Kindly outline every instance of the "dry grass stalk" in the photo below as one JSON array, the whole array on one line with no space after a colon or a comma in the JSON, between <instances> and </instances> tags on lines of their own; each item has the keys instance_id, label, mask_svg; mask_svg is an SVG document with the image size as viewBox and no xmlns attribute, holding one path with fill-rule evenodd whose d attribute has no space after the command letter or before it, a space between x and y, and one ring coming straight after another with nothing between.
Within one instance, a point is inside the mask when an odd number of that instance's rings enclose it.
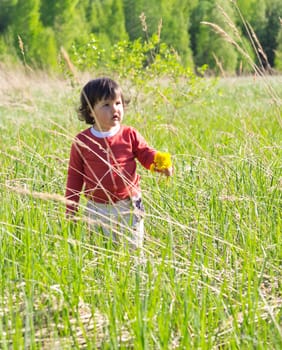
<instances>
[{"instance_id":1,"label":"dry grass stalk","mask_svg":"<svg viewBox=\"0 0 282 350\"><path fill-rule=\"evenodd\" d=\"M148 29L148 28L147 26L145 13L143 11L139 17L141 22L142 28L142 29L146 34Z\"/></svg>"},{"instance_id":2,"label":"dry grass stalk","mask_svg":"<svg viewBox=\"0 0 282 350\"><path fill-rule=\"evenodd\" d=\"M24 65L28 70L32 72L33 71L32 69L26 62L25 54L24 43L20 35L18 35L18 40L19 46L23 59Z\"/></svg>"},{"instance_id":3,"label":"dry grass stalk","mask_svg":"<svg viewBox=\"0 0 282 350\"><path fill-rule=\"evenodd\" d=\"M267 57L267 56L264 50L263 49L261 44L257 37L255 32L250 24L251 23L247 23L251 33L252 38L253 38L256 45L255 49L258 53L259 54L258 57L260 61L262 68L267 70L267 71L271 71L272 69ZM266 67L267 68L264 68L264 66L261 60L260 56L262 57L265 63Z\"/></svg>"},{"instance_id":4,"label":"dry grass stalk","mask_svg":"<svg viewBox=\"0 0 282 350\"><path fill-rule=\"evenodd\" d=\"M233 45L249 62L256 72L257 68L253 62L249 54L243 50L233 38L217 24L205 21L202 21L201 24L207 25L209 26L226 41Z\"/></svg>"},{"instance_id":5,"label":"dry grass stalk","mask_svg":"<svg viewBox=\"0 0 282 350\"><path fill-rule=\"evenodd\" d=\"M209 26L226 41L233 45L242 56L246 58L247 61L253 69L254 71L258 76L265 77L265 69L260 69L263 67L262 63L260 68L253 60L247 51L242 48L231 36L218 25L217 24L205 21L202 21L201 24L207 25ZM281 99L271 85L265 81L265 84L266 88L273 99L273 101L277 106L279 109L281 105ZM278 118L279 122L282 126L282 121L279 113ZM253 46L257 53L256 47L252 42ZM250 37L250 40L252 40L252 37Z\"/></svg>"},{"instance_id":6,"label":"dry grass stalk","mask_svg":"<svg viewBox=\"0 0 282 350\"><path fill-rule=\"evenodd\" d=\"M237 38L241 41L241 37L236 26L233 22L229 16L220 5L217 4L217 6L219 9L221 13L222 13L226 20L225 22L231 29Z\"/></svg>"},{"instance_id":7,"label":"dry grass stalk","mask_svg":"<svg viewBox=\"0 0 282 350\"><path fill-rule=\"evenodd\" d=\"M24 58L25 54L24 49L24 44L19 34L18 37L19 47Z\"/></svg>"},{"instance_id":8,"label":"dry grass stalk","mask_svg":"<svg viewBox=\"0 0 282 350\"><path fill-rule=\"evenodd\" d=\"M214 52L212 54L214 58L217 65L218 66L222 76L225 77L226 77L226 75L221 62L217 56L216 56Z\"/></svg>"},{"instance_id":9,"label":"dry grass stalk","mask_svg":"<svg viewBox=\"0 0 282 350\"><path fill-rule=\"evenodd\" d=\"M158 25L158 28L157 35L160 42L162 27L162 18L161 18Z\"/></svg>"},{"instance_id":10,"label":"dry grass stalk","mask_svg":"<svg viewBox=\"0 0 282 350\"><path fill-rule=\"evenodd\" d=\"M236 2L237 1L232 1L246 30L247 33L252 46L256 54L258 60L260 64L260 68L262 71L260 75L263 75L265 68L263 63L261 59L261 57L263 58L265 62L267 67L266 68L269 72L271 68L271 67L268 61L267 56L264 51L252 27L244 18Z\"/></svg>"},{"instance_id":11,"label":"dry grass stalk","mask_svg":"<svg viewBox=\"0 0 282 350\"><path fill-rule=\"evenodd\" d=\"M75 68L75 67L71 61L71 60L67 52L64 48L65 47L61 47L60 51L61 51L62 56L67 65L67 66L72 74L76 81L76 82L80 84L80 80L79 80L77 72Z\"/></svg>"},{"instance_id":12,"label":"dry grass stalk","mask_svg":"<svg viewBox=\"0 0 282 350\"><path fill-rule=\"evenodd\" d=\"M63 203L67 205L67 204L71 205L76 204L76 203L70 200L67 200L65 197L58 194L54 193L43 192L31 191L26 188L22 187L18 187L6 185L7 188L12 191L22 195L29 195L35 198L41 199L44 200L52 200L54 201Z\"/></svg>"}]
</instances>

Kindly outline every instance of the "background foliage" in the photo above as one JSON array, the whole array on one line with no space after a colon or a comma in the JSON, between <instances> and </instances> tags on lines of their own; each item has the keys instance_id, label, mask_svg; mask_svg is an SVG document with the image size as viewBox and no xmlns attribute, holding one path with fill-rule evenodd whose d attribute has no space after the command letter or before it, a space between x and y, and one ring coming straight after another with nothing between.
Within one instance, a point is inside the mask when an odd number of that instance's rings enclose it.
<instances>
[{"instance_id":1,"label":"background foliage","mask_svg":"<svg viewBox=\"0 0 282 350\"><path fill-rule=\"evenodd\" d=\"M235 39L236 43L248 49L252 57L256 57L257 63L267 69L274 68L281 71L282 39L282 28L278 19L282 16L282 2L278 0L240 0L236 1L208 0L141 0L137 1L129 0L59 0L1 0L0 5L0 60L23 58L28 65L41 68L56 68L61 45L68 51L75 45L83 45L89 43L93 38L100 43L101 47L106 51L114 45L126 41L129 46L132 41L139 39L144 42L154 34L158 33L164 43L175 50L179 56L183 65L195 68L207 64L211 73L225 72L232 73L247 72L251 70L234 45L230 45L210 27L203 25L202 21L215 23ZM19 47L19 37L22 43Z\"/></svg>"}]
</instances>

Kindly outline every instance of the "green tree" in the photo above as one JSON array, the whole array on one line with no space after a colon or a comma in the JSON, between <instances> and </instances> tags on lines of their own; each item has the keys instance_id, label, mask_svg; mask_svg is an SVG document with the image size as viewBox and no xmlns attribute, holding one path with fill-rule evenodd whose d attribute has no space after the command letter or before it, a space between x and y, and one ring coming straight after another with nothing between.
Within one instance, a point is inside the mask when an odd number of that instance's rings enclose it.
<instances>
[{"instance_id":1,"label":"green tree","mask_svg":"<svg viewBox=\"0 0 282 350\"><path fill-rule=\"evenodd\" d=\"M45 29L42 24L40 18L40 0L19 0L14 8L13 17L12 29L15 45L18 49L18 53L21 58L24 54L25 63L36 65L42 67L54 66L56 62L56 54L55 37L54 32L50 29ZM17 43L20 37L20 45Z\"/></svg>"},{"instance_id":2,"label":"green tree","mask_svg":"<svg viewBox=\"0 0 282 350\"><path fill-rule=\"evenodd\" d=\"M80 35L83 35L82 25L81 21L80 14L77 8L79 0L60 0L55 3L54 12L53 24L53 28L56 34L56 38L57 40L58 46L63 46L68 49L74 39Z\"/></svg>"},{"instance_id":3,"label":"green tree","mask_svg":"<svg viewBox=\"0 0 282 350\"><path fill-rule=\"evenodd\" d=\"M17 4L17 0L1 0L0 3L0 59L9 62L15 61L17 57L16 51L14 45L13 35L11 32L11 27L14 17L13 19L14 8Z\"/></svg>"},{"instance_id":4,"label":"green tree","mask_svg":"<svg viewBox=\"0 0 282 350\"><path fill-rule=\"evenodd\" d=\"M197 67L208 63L209 70L216 73L220 71L234 73L237 67L238 54L233 46L223 38L209 26L202 24L203 21L213 23L225 31L230 32L230 28L226 21L226 19L217 6L219 3L232 20L234 17L234 13L230 4L222 0L221 1L209 0L201 0L197 5L191 15L192 22L191 31L191 40L194 56L194 61ZM233 37L233 32L229 34Z\"/></svg>"},{"instance_id":5,"label":"green tree","mask_svg":"<svg viewBox=\"0 0 282 350\"><path fill-rule=\"evenodd\" d=\"M268 60L263 48L264 46L264 41L263 39L267 24L266 8L266 4L265 0L238 0L236 5L238 14L237 19L237 24L241 29L243 34L246 38L250 42L257 57L254 61L261 67L265 67L265 68L269 66Z\"/></svg>"},{"instance_id":6,"label":"green tree","mask_svg":"<svg viewBox=\"0 0 282 350\"><path fill-rule=\"evenodd\" d=\"M17 2L17 0L1 0L0 3L0 33L2 33L6 31L11 23L13 19L14 7L16 6Z\"/></svg>"},{"instance_id":7,"label":"green tree","mask_svg":"<svg viewBox=\"0 0 282 350\"><path fill-rule=\"evenodd\" d=\"M13 17L14 18L12 26L13 28L13 33L16 47L18 44L18 38L20 37L22 42L24 45L24 49L28 60L33 60L33 61L37 59L37 50L35 46L38 46L38 35L42 30L42 25L40 21L40 15L39 11L40 5L40 0L18 0L17 4L14 8ZM19 55L23 51L23 47L19 47Z\"/></svg>"},{"instance_id":8,"label":"green tree","mask_svg":"<svg viewBox=\"0 0 282 350\"><path fill-rule=\"evenodd\" d=\"M79 40L85 40L89 32L89 26L87 20L87 12L89 5L89 0L62 0L58 1L54 0L41 0L40 14L42 22L44 26L52 28L56 35L57 50L62 46L69 50L74 41Z\"/></svg>"},{"instance_id":9,"label":"green tree","mask_svg":"<svg viewBox=\"0 0 282 350\"><path fill-rule=\"evenodd\" d=\"M279 44L281 43L281 35L279 38L279 31L281 31L281 27L279 18L282 18L282 4L281 0L266 0L266 19L267 19L265 27L263 31L259 32L260 39L264 50L268 59L268 61L272 67L277 60L275 60L275 53Z\"/></svg>"},{"instance_id":10,"label":"green tree","mask_svg":"<svg viewBox=\"0 0 282 350\"><path fill-rule=\"evenodd\" d=\"M56 3L59 1L55 0L41 0L40 13L41 22L42 22L45 27L53 27L55 22L56 14Z\"/></svg>"},{"instance_id":11,"label":"green tree","mask_svg":"<svg viewBox=\"0 0 282 350\"><path fill-rule=\"evenodd\" d=\"M266 5L265 0L237 0L235 3L237 8L242 15L244 20L248 22L253 26L255 30L259 28L259 26L263 25L264 26L266 20L265 17ZM238 25L243 26L242 20L239 15L238 18Z\"/></svg>"},{"instance_id":12,"label":"green tree","mask_svg":"<svg viewBox=\"0 0 282 350\"><path fill-rule=\"evenodd\" d=\"M102 1L98 0L95 0L90 2L88 17L89 25L90 32L94 34L99 40L104 42L105 46L108 46L118 41L128 39L127 30L126 32L123 4L122 0L106 0Z\"/></svg>"},{"instance_id":13,"label":"green tree","mask_svg":"<svg viewBox=\"0 0 282 350\"><path fill-rule=\"evenodd\" d=\"M189 32L190 22L190 17L192 10L192 8L196 5L197 1L171 0L169 3L165 1L162 2L162 16L163 20L162 33L162 40L174 48L178 52L182 59L184 64L193 67L193 59L191 47L190 36Z\"/></svg>"},{"instance_id":14,"label":"green tree","mask_svg":"<svg viewBox=\"0 0 282 350\"><path fill-rule=\"evenodd\" d=\"M16 5L13 9L13 25L15 32L23 37L23 39L28 39L28 35L34 36L36 32L41 26L39 8L40 10L40 0L18 0Z\"/></svg>"},{"instance_id":15,"label":"green tree","mask_svg":"<svg viewBox=\"0 0 282 350\"><path fill-rule=\"evenodd\" d=\"M160 32L162 42L164 42L176 50L185 64L193 66L192 54L190 47L190 39L188 30L189 26L189 19L192 6L198 1L196 0L192 1L174 0L161 0L157 1L143 0L134 2L130 0L124 0L124 4L126 23L126 28L129 34L131 41L141 37L147 39L155 33ZM161 32L160 29L160 22L161 24Z\"/></svg>"},{"instance_id":16,"label":"green tree","mask_svg":"<svg viewBox=\"0 0 282 350\"><path fill-rule=\"evenodd\" d=\"M249 23L254 33L253 36L253 43L257 50L258 61L265 67L274 66L275 53L278 43L278 35L280 28L279 17L282 17L282 4L281 0L238 0L237 5L243 16L243 21L240 20L238 23L244 30L245 35L251 37L251 33L248 33L243 22L244 20ZM257 49L261 46L262 49Z\"/></svg>"},{"instance_id":17,"label":"green tree","mask_svg":"<svg viewBox=\"0 0 282 350\"><path fill-rule=\"evenodd\" d=\"M275 51L274 67L281 72L282 72L282 21L281 24L280 29L277 36L277 47Z\"/></svg>"},{"instance_id":18,"label":"green tree","mask_svg":"<svg viewBox=\"0 0 282 350\"><path fill-rule=\"evenodd\" d=\"M277 46L275 51L274 66L278 71L282 72L282 20L280 20L280 28L277 37Z\"/></svg>"},{"instance_id":19,"label":"green tree","mask_svg":"<svg viewBox=\"0 0 282 350\"><path fill-rule=\"evenodd\" d=\"M152 1L150 2L146 0L133 1L131 0L123 0L124 5L125 19L126 30L127 30L130 40L133 41L139 38L145 37L147 32L148 37L157 31L158 25L161 18L160 11L160 6L156 6L156 1ZM146 21L142 23L141 14L145 14ZM154 13L154 16L151 15Z\"/></svg>"}]
</instances>

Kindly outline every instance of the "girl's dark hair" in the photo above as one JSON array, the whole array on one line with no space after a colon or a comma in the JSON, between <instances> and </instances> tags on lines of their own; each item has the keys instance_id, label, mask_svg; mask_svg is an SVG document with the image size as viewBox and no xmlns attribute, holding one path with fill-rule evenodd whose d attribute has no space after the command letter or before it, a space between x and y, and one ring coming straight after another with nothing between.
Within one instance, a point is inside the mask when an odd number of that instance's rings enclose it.
<instances>
[{"instance_id":1,"label":"girl's dark hair","mask_svg":"<svg viewBox=\"0 0 282 350\"><path fill-rule=\"evenodd\" d=\"M94 124L95 120L91 112L93 108L96 103L103 99L113 99L117 97L120 93L123 105L125 104L124 98L120 86L113 80L109 78L96 78L98 79L91 80L84 86L81 92L80 99L80 105L78 109L78 115L79 119L84 121L88 124Z\"/></svg>"}]
</instances>

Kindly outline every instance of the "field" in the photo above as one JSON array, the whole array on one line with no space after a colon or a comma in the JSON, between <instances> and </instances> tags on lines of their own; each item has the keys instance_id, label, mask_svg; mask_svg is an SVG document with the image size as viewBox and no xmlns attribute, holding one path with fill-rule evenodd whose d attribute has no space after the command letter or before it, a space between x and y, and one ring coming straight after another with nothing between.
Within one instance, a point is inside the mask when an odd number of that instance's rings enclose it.
<instances>
[{"instance_id":1,"label":"field","mask_svg":"<svg viewBox=\"0 0 282 350\"><path fill-rule=\"evenodd\" d=\"M140 168L146 216L145 220L146 236L143 255L104 243L99 233L89 233L83 215L84 198L76 222L66 221L64 197L66 175L71 139L81 130L88 127L78 120L75 112L79 97L79 89L67 80L40 73L0 70L0 122L1 138L0 147L1 179L0 228L0 349L7 349L282 349L281 233L282 229L281 203L282 77L252 77L203 80L196 95L187 97L188 86L182 83L169 98L141 90L137 91L124 80L120 82L132 99L127 109L124 123L136 127L153 147L172 154L175 171L174 176L169 180Z\"/></svg>"}]
</instances>

